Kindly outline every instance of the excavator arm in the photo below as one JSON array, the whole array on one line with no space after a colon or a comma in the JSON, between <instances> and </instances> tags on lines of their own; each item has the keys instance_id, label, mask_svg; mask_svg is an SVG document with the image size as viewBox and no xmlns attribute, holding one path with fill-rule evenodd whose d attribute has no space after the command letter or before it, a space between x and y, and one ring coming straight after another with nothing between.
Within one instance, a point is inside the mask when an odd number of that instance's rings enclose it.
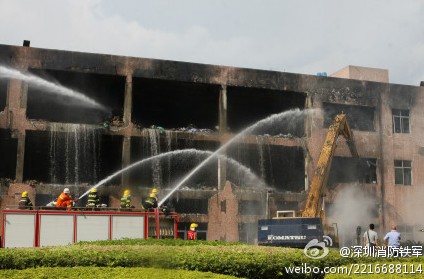
<instances>
[{"instance_id":1,"label":"excavator arm","mask_svg":"<svg viewBox=\"0 0 424 279\"><path fill-rule=\"evenodd\" d=\"M322 204L321 197L323 190L326 185L333 158L337 144L337 140L340 133L346 139L348 146L353 157L358 157L358 153L354 141L353 133L347 121L346 113L337 114L327 133L324 143L311 184L305 208L302 212L302 217L320 217Z\"/></svg>"}]
</instances>

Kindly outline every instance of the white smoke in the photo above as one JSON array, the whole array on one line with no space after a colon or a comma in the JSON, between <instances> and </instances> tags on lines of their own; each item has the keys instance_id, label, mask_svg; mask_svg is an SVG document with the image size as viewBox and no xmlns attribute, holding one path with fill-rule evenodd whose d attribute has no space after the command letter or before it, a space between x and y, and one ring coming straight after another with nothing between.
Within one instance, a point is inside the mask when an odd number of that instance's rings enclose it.
<instances>
[{"instance_id":1,"label":"white smoke","mask_svg":"<svg viewBox=\"0 0 424 279\"><path fill-rule=\"evenodd\" d=\"M408 234L405 234L406 231L400 231L403 235L403 240L412 240L417 241L424 242L424 231L421 231L424 227L423 201L424 197L424 190L422 186L423 185L411 186L416 188L412 189L407 189L405 192L404 197L398 197L403 200L402 207L404 207L404 211L400 215L401 219L398 225L405 225L409 227ZM398 226L398 232L402 227Z\"/></svg>"},{"instance_id":2,"label":"white smoke","mask_svg":"<svg viewBox=\"0 0 424 279\"><path fill-rule=\"evenodd\" d=\"M361 226L361 234L367 229L370 223L374 223L375 219L373 212L375 209L377 202L376 198L371 196L369 192L365 191L364 188L357 184L349 184L340 189L336 194L331 212L331 215L338 227L340 246L345 246L356 245L357 233L356 231L358 226ZM362 235L361 236L361 242L362 240Z\"/></svg>"}]
</instances>

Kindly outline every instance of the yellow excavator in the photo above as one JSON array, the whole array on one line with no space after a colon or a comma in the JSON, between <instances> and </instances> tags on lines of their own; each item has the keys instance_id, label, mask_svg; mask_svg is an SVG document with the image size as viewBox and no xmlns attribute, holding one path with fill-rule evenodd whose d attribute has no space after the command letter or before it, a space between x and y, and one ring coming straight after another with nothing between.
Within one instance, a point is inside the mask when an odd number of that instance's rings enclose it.
<instances>
[{"instance_id":1,"label":"yellow excavator","mask_svg":"<svg viewBox=\"0 0 424 279\"><path fill-rule=\"evenodd\" d=\"M300 212L292 211L277 211L277 216L272 219L258 220L258 245L264 245L294 247L304 248L307 243L313 239L322 240L324 235L330 236L334 244L338 243L337 227L326 225L323 198L326 186L339 135L342 135L346 140L352 156L358 158L358 153L355 145L352 131L347 120L346 114L342 113L335 116L333 122L330 126L325 139L312 180L306 202L305 208Z\"/></svg>"}]
</instances>

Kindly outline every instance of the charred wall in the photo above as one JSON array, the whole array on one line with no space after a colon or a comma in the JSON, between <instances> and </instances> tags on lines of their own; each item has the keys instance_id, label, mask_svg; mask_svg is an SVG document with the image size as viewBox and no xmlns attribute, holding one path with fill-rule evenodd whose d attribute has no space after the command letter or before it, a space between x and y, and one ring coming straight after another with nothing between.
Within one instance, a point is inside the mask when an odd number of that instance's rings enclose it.
<instances>
[{"instance_id":1,"label":"charred wall","mask_svg":"<svg viewBox=\"0 0 424 279\"><path fill-rule=\"evenodd\" d=\"M393 109L410 109L416 105L418 98L419 94L417 89L411 87L399 85L391 85L389 95L390 93L389 106Z\"/></svg>"},{"instance_id":2,"label":"charred wall","mask_svg":"<svg viewBox=\"0 0 424 279\"><path fill-rule=\"evenodd\" d=\"M311 89L309 90L315 98L320 100L323 103L329 103L351 105L361 106L376 107L379 105L379 95L387 90L387 84L383 84L374 82L370 82L365 85L363 81L357 80L350 80L335 78L326 78L320 83L313 83Z\"/></svg>"},{"instance_id":3,"label":"charred wall","mask_svg":"<svg viewBox=\"0 0 424 279\"><path fill-rule=\"evenodd\" d=\"M339 104L329 103L323 103L323 107L325 114L324 123L324 127L328 128L332 123L336 115L342 113L346 113L347 118L351 129L362 131L375 131L375 107L360 106Z\"/></svg>"},{"instance_id":4,"label":"charred wall","mask_svg":"<svg viewBox=\"0 0 424 279\"><path fill-rule=\"evenodd\" d=\"M43 88L31 83L28 87L28 94L27 117L31 119L40 119L53 122L72 123L97 124L114 116L123 117L123 107L125 84L125 77L114 75L110 75L64 71L42 69L30 69L31 73L45 80L62 85L68 88L79 92L96 101L106 107L109 112L106 112L88 107L82 102L70 97L66 97L56 92L50 92Z\"/></svg>"}]
</instances>

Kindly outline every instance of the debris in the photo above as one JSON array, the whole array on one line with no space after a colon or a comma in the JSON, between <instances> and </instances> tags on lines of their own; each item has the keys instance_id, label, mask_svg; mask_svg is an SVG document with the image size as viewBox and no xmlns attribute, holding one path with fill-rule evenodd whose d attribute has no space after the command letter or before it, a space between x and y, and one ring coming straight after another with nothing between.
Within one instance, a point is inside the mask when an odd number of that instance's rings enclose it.
<instances>
[{"instance_id":1,"label":"debris","mask_svg":"<svg viewBox=\"0 0 424 279\"><path fill-rule=\"evenodd\" d=\"M214 131L210 129L200 129L195 126L196 125L190 124L186 127L182 127L177 129L177 131L183 132L196 133L211 133Z\"/></svg>"},{"instance_id":2,"label":"debris","mask_svg":"<svg viewBox=\"0 0 424 279\"><path fill-rule=\"evenodd\" d=\"M151 125L150 128L152 129L156 129L158 130L160 134L164 134L165 133L165 129L163 127L154 125Z\"/></svg>"},{"instance_id":3,"label":"debris","mask_svg":"<svg viewBox=\"0 0 424 279\"><path fill-rule=\"evenodd\" d=\"M111 126L120 127L124 125L124 123L120 117L118 116L113 116L112 120L109 122L111 122Z\"/></svg>"},{"instance_id":4,"label":"debris","mask_svg":"<svg viewBox=\"0 0 424 279\"><path fill-rule=\"evenodd\" d=\"M56 206L56 202L54 201L49 202L46 206L51 207L55 207Z\"/></svg>"}]
</instances>

